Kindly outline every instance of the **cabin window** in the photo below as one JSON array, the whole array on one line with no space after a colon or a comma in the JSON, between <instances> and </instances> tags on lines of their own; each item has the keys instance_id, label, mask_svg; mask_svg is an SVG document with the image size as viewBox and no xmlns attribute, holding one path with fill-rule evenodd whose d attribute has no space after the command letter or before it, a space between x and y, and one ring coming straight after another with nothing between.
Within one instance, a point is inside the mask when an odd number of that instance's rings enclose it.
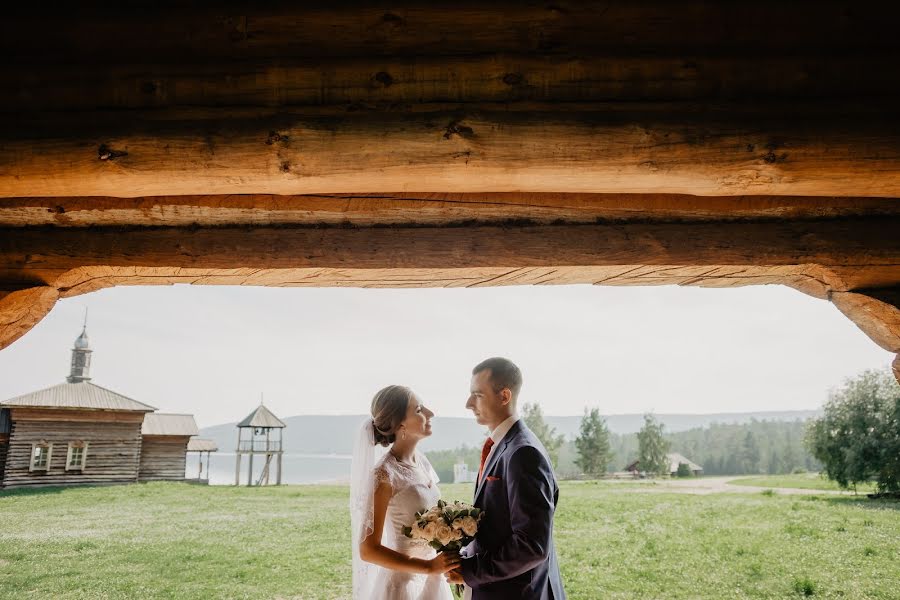
<instances>
[{"instance_id":1,"label":"cabin window","mask_svg":"<svg viewBox=\"0 0 900 600\"><path fill-rule=\"evenodd\" d=\"M48 471L52 452L52 444L41 443L33 445L31 454L30 471Z\"/></svg>"},{"instance_id":2,"label":"cabin window","mask_svg":"<svg viewBox=\"0 0 900 600\"><path fill-rule=\"evenodd\" d=\"M87 454L87 442L76 441L69 444L66 465L66 470L68 471L75 470L80 471L84 470Z\"/></svg>"}]
</instances>

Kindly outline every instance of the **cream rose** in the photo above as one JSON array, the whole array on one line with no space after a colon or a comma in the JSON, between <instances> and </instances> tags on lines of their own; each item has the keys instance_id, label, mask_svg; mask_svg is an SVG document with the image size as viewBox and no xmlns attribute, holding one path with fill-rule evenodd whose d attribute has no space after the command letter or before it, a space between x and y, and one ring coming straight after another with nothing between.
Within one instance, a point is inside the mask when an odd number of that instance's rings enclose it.
<instances>
[{"instance_id":1,"label":"cream rose","mask_svg":"<svg viewBox=\"0 0 900 600\"><path fill-rule=\"evenodd\" d=\"M474 536L477 532L477 522L471 515L454 520L453 527L465 533L466 536Z\"/></svg>"},{"instance_id":2,"label":"cream rose","mask_svg":"<svg viewBox=\"0 0 900 600\"><path fill-rule=\"evenodd\" d=\"M435 539L442 545L446 545L453 541L453 531L450 526L445 524L441 524L436 527L435 532Z\"/></svg>"}]
</instances>

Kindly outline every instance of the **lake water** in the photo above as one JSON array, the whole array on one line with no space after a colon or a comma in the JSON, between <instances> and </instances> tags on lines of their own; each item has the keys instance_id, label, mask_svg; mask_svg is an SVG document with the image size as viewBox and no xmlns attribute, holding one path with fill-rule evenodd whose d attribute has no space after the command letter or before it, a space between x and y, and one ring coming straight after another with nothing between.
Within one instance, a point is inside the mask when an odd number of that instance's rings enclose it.
<instances>
[{"instance_id":1,"label":"lake water","mask_svg":"<svg viewBox=\"0 0 900 600\"><path fill-rule=\"evenodd\" d=\"M316 483L344 483L349 481L351 461L350 455L287 454L283 455L282 464L283 468L282 483L287 484ZM219 452L211 454L210 465L210 485L233 485L235 477L235 465L236 457L234 453ZM186 473L187 478L196 478L198 471L197 454L188 454ZM254 483L258 480L264 464L264 457L257 455L254 459ZM248 455L243 455L241 465L241 484L246 485L247 481ZM270 468L270 484L275 482L275 458ZM206 469L206 460L204 456L204 473Z\"/></svg>"}]
</instances>

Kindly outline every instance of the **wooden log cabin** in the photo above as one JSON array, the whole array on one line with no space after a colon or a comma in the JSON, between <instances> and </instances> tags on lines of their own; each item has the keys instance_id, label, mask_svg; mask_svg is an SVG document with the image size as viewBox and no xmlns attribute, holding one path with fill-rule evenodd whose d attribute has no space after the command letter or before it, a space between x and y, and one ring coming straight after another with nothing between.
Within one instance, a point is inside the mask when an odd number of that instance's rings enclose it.
<instances>
[{"instance_id":1,"label":"wooden log cabin","mask_svg":"<svg viewBox=\"0 0 900 600\"><path fill-rule=\"evenodd\" d=\"M0 488L38 487L95 484L119 484L153 480L184 480L187 440L198 431L192 415L156 414L156 408L92 383L89 375L91 352L85 327L73 348L70 374L65 383L0 402Z\"/></svg>"},{"instance_id":2,"label":"wooden log cabin","mask_svg":"<svg viewBox=\"0 0 900 600\"><path fill-rule=\"evenodd\" d=\"M11 9L0 24L0 132L0 347L13 342L47 314L57 300L111 286L165 284L398 287L583 284L731 286L781 284L833 303L877 344L894 354L900 380L900 81L899 4L858 0L785 1L659 0L445 2L414 0L383 5L361 2L156 2L119 5L86 0L64 10L27 2Z\"/></svg>"}]
</instances>

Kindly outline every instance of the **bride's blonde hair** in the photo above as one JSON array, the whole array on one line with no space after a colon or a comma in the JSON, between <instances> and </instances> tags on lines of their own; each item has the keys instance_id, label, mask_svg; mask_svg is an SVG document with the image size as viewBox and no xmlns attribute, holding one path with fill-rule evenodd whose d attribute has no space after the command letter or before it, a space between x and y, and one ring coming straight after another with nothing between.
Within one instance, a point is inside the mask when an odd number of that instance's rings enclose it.
<instances>
[{"instance_id":1,"label":"bride's blonde hair","mask_svg":"<svg viewBox=\"0 0 900 600\"><path fill-rule=\"evenodd\" d=\"M375 394L371 404L371 413L373 420L374 442L383 446L387 446L393 443L396 439L397 430L405 419L409 403L413 396L413 392L408 387L397 385L391 385L382 389Z\"/></svg>"}]
</instances>

